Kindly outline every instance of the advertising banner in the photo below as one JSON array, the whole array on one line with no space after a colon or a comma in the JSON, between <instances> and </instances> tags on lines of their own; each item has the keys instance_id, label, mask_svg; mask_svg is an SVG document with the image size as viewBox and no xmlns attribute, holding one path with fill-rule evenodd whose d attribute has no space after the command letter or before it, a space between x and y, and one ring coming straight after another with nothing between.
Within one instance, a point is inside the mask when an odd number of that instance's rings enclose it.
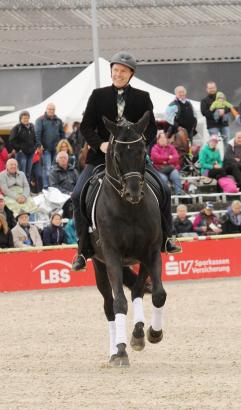
<instances>
[{"instance_id":1,"label":"advertising banner","mask_svg":"<svg viewBox=\"0 0 241 410\"><path fill-rule=\"evenodd\" d=\"M10 291L73 287L87 286L91 286L95 285L95 277L93 267L91 261L88 261L88 268L86 272L73 272L71 269L72 262L76 252L76 248L63 248L43 250L20 251L14 252L0 252L0 264L1 268L0 277L0 292ZM162 277L164 281L210 278L241 276L241 238L233 238L235 239L200 240L188 242L182 242L183 252L179 254L170 255L162 254Z\"/></svg>"}]
</instances>

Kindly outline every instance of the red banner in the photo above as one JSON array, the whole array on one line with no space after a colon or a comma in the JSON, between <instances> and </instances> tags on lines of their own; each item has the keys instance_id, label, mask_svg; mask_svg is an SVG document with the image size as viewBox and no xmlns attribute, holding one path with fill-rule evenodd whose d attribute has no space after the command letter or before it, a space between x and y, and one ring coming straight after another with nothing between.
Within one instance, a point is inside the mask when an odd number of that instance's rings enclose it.
<instances>
[{"instance_id":1,"label":"red banner","mask_svg":"<svg viewBox=\"0 0 241 410\"><path fill-rule=\"evenodd\" d=\"M95 277L93 267L91 261L88 261L88 267L87 272L75 272L71 271L72 261L76 252L76 248L62 248L47 250L43 248L43 250L24 251L12 252L4 252L0 253L1 270L0 277L0 291L11 291L69 287L90 286L95 285ZM223 239L186 242L182 242L183 250L181 254L170 255L162 254L162 277L164 281L222 277L241 276L241 238L235 238L233 239Z\"/></svg>"}]
</instances>

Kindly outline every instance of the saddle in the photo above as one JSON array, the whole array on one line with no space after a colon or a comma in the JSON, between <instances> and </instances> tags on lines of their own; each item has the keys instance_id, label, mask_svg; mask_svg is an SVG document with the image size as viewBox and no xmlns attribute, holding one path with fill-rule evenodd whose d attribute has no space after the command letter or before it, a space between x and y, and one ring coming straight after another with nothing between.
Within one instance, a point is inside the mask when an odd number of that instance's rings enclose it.
<instances>
[{"instance_id":1,"label":"saddle","mask_svg":"<svg viewBox=\"0 0 241 410\"><path fill-rule=\"evenodd\" d=\"M95 206L101 187L102 182L105 174L105 170L104 165L100 165L94 169L93 174L85 184L81 194L80 201L81 212L88 222L90 226L95 227ZM156 174L148 167L147 167L144 175L145 181L156 197L159 204L163 201L163 197L165 194L160 180Z\"/></svg>"}]
</instances>

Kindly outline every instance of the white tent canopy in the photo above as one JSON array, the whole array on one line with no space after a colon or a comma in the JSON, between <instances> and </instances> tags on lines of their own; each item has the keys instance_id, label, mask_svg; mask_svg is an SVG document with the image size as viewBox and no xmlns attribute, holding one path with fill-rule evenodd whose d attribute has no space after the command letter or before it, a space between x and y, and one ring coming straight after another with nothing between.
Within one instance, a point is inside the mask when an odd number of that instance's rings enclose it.
<instances>
[{"instance_id":1,"label":"white tent canopy","mask_svg":"<svg viewBox=\"0 0 241 410\"><path fill-rule=\"evenodd\" d=\"M56 104L56 114L66 123L68 123L81 120L82 114L85 109L90 95L95 87L95 71L94 62L85 69L63 87L39 104L31 107L23 108L30 112L31 120L34 123L36 119L44 113L46 109L46 105L50 102ZM131 80L131 85L136 88L149 92L154 108L154 113L156 117L163 117L164 112L168 104L174 99L174 95L164 91L141 80L134 76ZM99 58L100 76L100 87L111 85L110 68L109 62L102 58ZM0 129L11 129L19 120L19 115L22 110L21 110L0 117ZM198 101L192 101L199 118L203 124Z\"/></svg>"}]
</instances>

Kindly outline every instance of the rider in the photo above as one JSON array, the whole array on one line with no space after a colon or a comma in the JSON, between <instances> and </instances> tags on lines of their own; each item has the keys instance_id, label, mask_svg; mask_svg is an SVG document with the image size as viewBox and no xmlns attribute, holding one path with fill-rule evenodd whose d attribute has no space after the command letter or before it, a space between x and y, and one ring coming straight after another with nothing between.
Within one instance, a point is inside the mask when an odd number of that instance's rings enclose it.
<instances>
[{"instance_id":1,"label":"rider","mask_svg":"<svg viewBox=\"0 0 241 410\"><path fill-rule=\"evenodd\" d=\"M117 52L110 61L112 85L94 90L88 101L80 128L82 134L90 147L87 157L85 168L80 175L72 195L74 214L75 226L78 239L78 255L72 267L73 270L85 270L86 266L86 259L92 255L88 234L88 224L80 210L80 195L85 184L92 174L94 167L105 163L105 154L107 150L109 137L109 133L105 127L102 116L104 116L113 121L118 121L123 117L135 124L143 115L146 111L150 111L150 122L145 132L146 141L148 146L152 146L155 142L157 131L153 111L153 106L148 92L132 88L129 83L136 70L136 62L134 58L126 52ZM180 251L180 247L176 246L171 240L172 232L172 218L171 211L170 190L159 177L157 172L157 177L163 189L166 193L167 200L161 206L161 212L163 216L164 228L165 234L168 239L166 243L166 248L169 253L175 253ZM156 172L153 168L151 172Z\"/></svg>"}]
</instances>

